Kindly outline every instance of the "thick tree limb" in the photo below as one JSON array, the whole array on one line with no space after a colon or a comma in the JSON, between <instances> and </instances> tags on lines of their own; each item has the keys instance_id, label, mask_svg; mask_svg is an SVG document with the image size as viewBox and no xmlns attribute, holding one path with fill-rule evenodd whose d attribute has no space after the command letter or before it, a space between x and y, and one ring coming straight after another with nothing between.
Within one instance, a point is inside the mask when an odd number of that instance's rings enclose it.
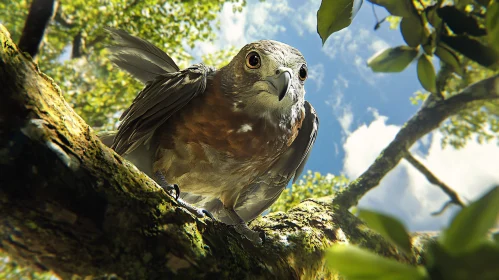
<instances>
[{"instance_id":1,"label":"thick tree limb","mask_svg":"<svg viewBox=\"0 0 499 280\"><path fill-rule=\"evenodd\" d=\"M450 197L450 202L459 206L465 207L465 203L461 200L459 196L455 191L440 180L429 170L419 161L410 154L408 151L404 157L409 163L424 175L429 182L437 186L445 193Z\"/></svg>"},{"instance_id":2,"label":"thick tree limb","mask_svg":"<svg viewBox=\"0 0 499 280\"><path fill-rule=\"evenodd\" d=\"M46 28L52 18L57 5L55 0L33 0L30 7L29 13L27 17L23 31L19 43L19 48L24 51L30 54L33 58L37 55L39 48L44 36Z\"/></svg>"},{"instance_id":3,"label":"thick tree limb","mask_svg":"<svg viewBox=\"0 0 499 280\"><path fill-rule=\"evenodd\" d=\"M137 279L205 278L224 279L262 279L331 278L330 273L324 270L323 250L335 243L348 241L371 249L377 253L411 263L420 262L420 250L416 249L410 258L400 255L396 249L370 230L348 211L334 211L329 200L307 200L286 213L278 212L256 220L252 223L253 229L265 231L267 238L263 246L255 246L235 232L232 227L206 219L197 219L181 208L160 188L150 179L101 143L92 131L63 99L62 94L54 82L42 73L9 39L7 31L0 27L0 154L0 247L16 260L31 264L41 269L50 269L65 279L74 275L96 277L116 275L120 278Z\"/></svg>"},{"instance_id":4,"label":"thick tree limb","mask_svg":"<svg viewBox=\"0 0 499 280\"><path fill-rule=\"evenodd\" d=\"M419 139L439 126L444 120L453 115L466 108L482 105L484 101L490 100L499 99L499 74L476 83L468 87L458 94L447 99L438 101L428 100L418 112L403 126L394 139L381 153L372 165L358 178L354 181L343 191L334 198L334 204L346 209L356 205L360 199L370 190L378 185L382 178L399 163L412 145Z\"/></svg>"}]
</instances>

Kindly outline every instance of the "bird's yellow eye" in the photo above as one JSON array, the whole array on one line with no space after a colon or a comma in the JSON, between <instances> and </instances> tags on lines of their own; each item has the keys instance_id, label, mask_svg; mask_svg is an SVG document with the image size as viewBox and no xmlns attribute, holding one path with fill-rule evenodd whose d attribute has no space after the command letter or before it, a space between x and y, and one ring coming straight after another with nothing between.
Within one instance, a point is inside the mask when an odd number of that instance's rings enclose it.
<instances>
[{"instance_id":1,"label":"bird's yellow eye","mask_svg":"<svg viewBox=\"0 0 499 280\"><path fill-rule=\"evenodd\" d=\"M258 53L256 52L250 52L246 57L246 66L251 69L256 69L260 67L261 65L261 59Z\"/></svg>"},{"instance_id":2,"label":"bird's yellow eye","mask_svg":"<svg viewBox=\"0 0 499 280\"><path fill-rule=\"evenodd\" d=\"M299 71L299 78L301 81L305 81L308 75L308 71L306 65L302 65Z\"/></svg>"}]
</instances>

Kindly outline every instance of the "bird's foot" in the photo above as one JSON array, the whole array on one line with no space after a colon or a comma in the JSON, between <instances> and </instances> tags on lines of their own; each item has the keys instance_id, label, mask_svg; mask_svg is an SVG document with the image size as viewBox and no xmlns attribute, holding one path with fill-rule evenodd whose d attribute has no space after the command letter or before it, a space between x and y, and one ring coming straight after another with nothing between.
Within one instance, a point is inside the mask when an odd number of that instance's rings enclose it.
<instances>
[{"instance_id":1,"label":"bird's foot","mask_svg":"<svg viewBox=\"0 0 499 280\"><path fill-rule=\"evenodd\" d=\"M207 216L211 219L214 220L215 220L214 216L208 211L204 209L196 207L192 205L180 198L179 198L175 200L177 201L177 203L199 218L201 218Z\"/></svg>"},{"instance_id":2,"label":"bird's foot","mask_svg":"<svg viewBox=\"0 0 499 280\"><path fill-rule=\"evenodd\" d=\"M260 245L263 243L262 237L260 237L260 232L252 230L245 224L247 223L239 223L241 224L236 224L234 227L237 232L245 237L255 244Z\"/></svg>"},{"instance_id":3,"label":"bird's foot","mask_svg":"<svg viewBox=\"0 0 499 280\"><path fill-rule=\"evenodd\" d=\"M207 216L213 220L215 220L214 216L208 211L204 209L196 207L192 205L180 198L180 190L178 184L169 184L162 173L163 172L157 171L155 175L159 182L159 185L171 196L176 200L178 204L199 218Z\"/></svg>"}]
</instances>

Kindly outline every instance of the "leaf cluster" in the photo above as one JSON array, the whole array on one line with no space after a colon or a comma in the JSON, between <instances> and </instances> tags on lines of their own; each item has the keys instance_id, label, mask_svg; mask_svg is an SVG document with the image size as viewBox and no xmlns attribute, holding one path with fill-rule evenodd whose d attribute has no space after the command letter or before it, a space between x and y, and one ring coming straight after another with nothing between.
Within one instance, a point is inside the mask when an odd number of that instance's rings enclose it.
<instances>
[{"instance_id":1,"label":"leaf cluster","mask_svg":"<svg viewBox=\"0 0 499 280\"><path fill-rule=\"evenodd\" d=\"M450 97L471 84L487 78L499 72L499 0L455 0L451 1L435 0L368 0L374 5L384 7L390 15L376 23L375 30L385 21L389 21L392 27L399 24L401 34L406 44L386 49L374 55L367 61L367 65L375 72L400 72L413 62L417 62L417 71L418 79L424 89L434 95L437 100ZM442 146L449 144L455 148L463 148L469 140L476 140L481 143L497 138L499 141L499 103L495 101L487 101L481 107L467 108L444 123L439 130L443 133ZM318 12L318 32L325 43L329 35L349 25L358 9L354 0L323 1ZM416 104L426 98L428 94L418 91L411 101Z\"/></svg>"},{"instance_id":2,"label":"leaf cluster","mask_svg":"<svg viewBox=\"0 0 499 280\"><path fill-rule=\"evenodd\" d=\"M495 187L479 199L463 209L454 217L448 228L444 230L436 242L428 244L425 253L426 264L418 266L411 265L384 258L368 251L352 245L336 245L326 251L326 260L329 268L338 272L349 279L454 279L499 279L499 239L497 233L493 235L489 232L495 225L499 216L499 187ZM402 224L394 218L386 215L365 210L360 210L359 217L365 221L369 227L376 231L406 254L411 254L411 243L408 232Z\"/></svg>"},{"instance_id":3,"label":"leaf cluster","mask_svg":"<svg viewBox=\"0 0 499 280\"><path fill-rule=\"evenodd\" d=\"M281 211L285 212L301 202L305 199L316 197L323 197L333 195L337 192L347 187L350 181L343 175L337 176L331 174L323 175L318 172L313 172L309 170L303 177L289 187L285 189L276 202L270 207L269 211L272 212Z\"/></svg>"}]
</instances>

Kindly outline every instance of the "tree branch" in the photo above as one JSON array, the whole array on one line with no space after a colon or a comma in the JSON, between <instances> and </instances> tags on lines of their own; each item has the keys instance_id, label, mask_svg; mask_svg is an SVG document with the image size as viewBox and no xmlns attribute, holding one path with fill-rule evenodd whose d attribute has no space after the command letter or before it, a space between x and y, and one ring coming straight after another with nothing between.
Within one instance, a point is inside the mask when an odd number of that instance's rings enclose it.
<instances>
[{"instance_id":1,"label":"tree branch","mask_svg":"<svg viewBox=\"0 0 499 280\"><path fill-rule=\"evenodd\" d=\"M82 277L104 277L112 275L129 279L172 279L213 278L220 279L251 278L263 279L332 278L332 274L324 269L323 250L337 242L348 242L369 248L379 254L408 263L417 263L421 256L419 251L407 258L380 236L366 229L365 225L347 211L334 211L329 201L307 200L286 213L276 212L252 221L251 228L266 232L267 239L262 246L256 246L235 232L232 227L206 219L197 219L183 209L149 178L100 142L93 132L63 99L62 94L54 81L44 75L30 59L20 52L8 37L8 32L0 25L0 130L0 227L0 247L17 261L23 261L40 269L50 269L63 278L70 278L73 274Z\"/></svg>"},{"instance_id":2,"label":"tree branch","mask_svg":"<svg viewBox=\"0 0 499 280\"><path fill-rule=\"evenodd\" d=\"M394 168L407 153L410 147L419 139L439 126L444 120L466 108L470 108L482 105L485 101L499 99L499 75L494 76L471 85L458 94L451 97L445 100L435 101L431 95L418 112L403 126L394 139L380 154L373 164L358 178L334 198L334 203L341 208L346 209L356 205L360 199L370 190L377 186L381 180L388 172Z\"/></svg>"},{"instance_id":3,"label":"tree branch","mask_svg":"<svg viewBox=\"0 0 499 280\"><path fill-rule=\"evenodd\" d=\"M72 52L71 59L80 58L83 54L83 40L82 33L80 30L73 39L72 46Z\"/></svg>"},{"instance_id":4,"label":"tree branch","mask_svg":"<svg viewBox=\"0 0 499 280\"><path fill-rule=\"evenodd\" d=\"M37 54L44 35L46 29L53 15L57 5L55 0L33 0L25 24L19 43L19 48L23 51L27 52L34 58Z\"/></svg>"},{"instance_id":5,"label":"tree branch","mask_svg":"<svg viewBox=\"0 0 499 280\"><path fill-rule=\"evenodd\" d=\"M408 152L404 157L409 163L424 175L429 182L437 186L445 193L450 197L451 202L464 208L465 205L460 198L456 192L451 188L441 181L429 170L420 162L412 156L410 152Z\"/></svg>"},{"instance_id":6,"label":"tree branch","mask_svg":"<svg viewBox=\"0 0 499 280\"><path fill-rule=\"evenodd\" d=\"M55 22L56 22L62 26L63 26L66 28L70 29L76 26L76 24L75 23L64 18L61 8L61 6L59 5L54 17Z\"/></svg>"}]
</instances>

